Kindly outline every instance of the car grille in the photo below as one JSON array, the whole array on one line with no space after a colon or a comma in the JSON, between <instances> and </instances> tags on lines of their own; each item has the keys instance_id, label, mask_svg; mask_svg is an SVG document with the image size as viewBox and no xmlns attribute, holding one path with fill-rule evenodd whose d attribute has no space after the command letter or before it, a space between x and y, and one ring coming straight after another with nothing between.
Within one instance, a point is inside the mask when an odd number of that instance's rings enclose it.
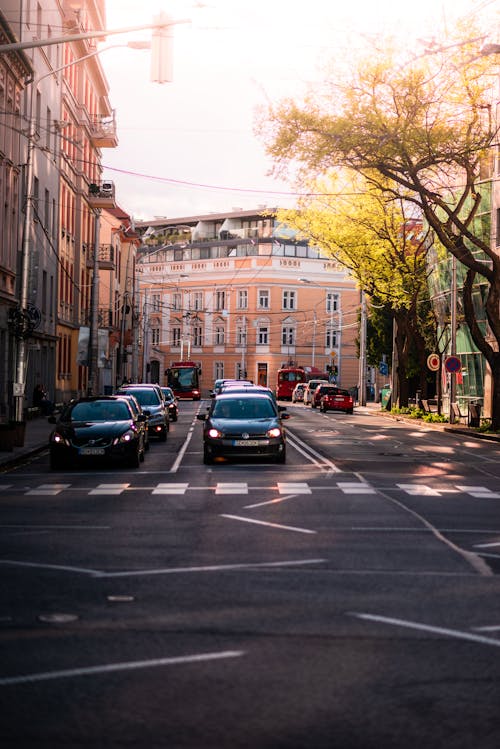
<instances>
[{"instance_id":1,"label":"car grille","mask_svg":"<svg viewBox=\"0 0 500 749\"><path fill-rule=\"evenodd\" d=\"M71 442L74 447L106 447L110 445L112 441L110 438L101 437L93 439L84 438L80 438L74 437Z\"/></svg>"}]
</instances>

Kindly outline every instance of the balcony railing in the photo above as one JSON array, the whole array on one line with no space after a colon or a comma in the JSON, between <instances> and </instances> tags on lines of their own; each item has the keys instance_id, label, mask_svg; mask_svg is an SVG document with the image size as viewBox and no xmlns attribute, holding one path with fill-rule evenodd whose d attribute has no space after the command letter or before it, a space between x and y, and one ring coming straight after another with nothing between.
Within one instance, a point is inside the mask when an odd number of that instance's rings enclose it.
<instances>
[{"instance_id":1,"label":"balcony railing","mask_svg":"<svg viewBox=\"0 0 500 749\"><path fill-rule=\"evenodd\" d=\"M118 140L116 127L115 114L114 109L111 115L94 115L90 117L90 135L93 146L101 148L115 148L118 144Z\"/></svg>"}]
</instances>

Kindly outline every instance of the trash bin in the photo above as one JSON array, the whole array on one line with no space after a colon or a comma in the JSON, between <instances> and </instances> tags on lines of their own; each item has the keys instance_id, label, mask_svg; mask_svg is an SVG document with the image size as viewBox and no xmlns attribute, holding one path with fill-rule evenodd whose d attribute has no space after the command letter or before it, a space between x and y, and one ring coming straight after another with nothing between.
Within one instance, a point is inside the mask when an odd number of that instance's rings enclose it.
<instances>
[{"instance_id":1,"label":"trash bin","mask_svg":"<svg viewBox=\"0 0 500 749\"><path fill-rule=\"evenodd\" d=\"M480 417L481 407L479 403L475 402L470 402L468 406L468 426L471 427L476 428L480 427Z\"/></svg>"},{"instance_id":2,"label":"trash bin","mask_svg":"<svg viewBox=\"0 0 500 749\"><path fill-rule=\"evenodd\" d=\"M381 389L381 408L386 410L390 410L391 406L391 401L392 389L389 387L385 387Z\"/></svg>"}]
</instances>

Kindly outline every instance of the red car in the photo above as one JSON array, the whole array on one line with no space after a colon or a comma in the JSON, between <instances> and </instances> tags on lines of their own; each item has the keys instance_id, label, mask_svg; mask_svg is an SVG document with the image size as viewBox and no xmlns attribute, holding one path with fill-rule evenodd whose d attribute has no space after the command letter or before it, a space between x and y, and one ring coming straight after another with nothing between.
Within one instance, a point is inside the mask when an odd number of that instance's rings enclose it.
<instances>
[{"instance_id":1,"label":"red car","mask_svg":"<svg viewBox=\"0 0 500 749\"><path fill-rule=\"evenodd\" d=\"M322 395L319 406L321 412L326 412L329 410L336 410L345 411L346 414L352 414L354 406L353 398L349 391L338 388L330 388L328 392Z\"/></svg>"}]
</instances>

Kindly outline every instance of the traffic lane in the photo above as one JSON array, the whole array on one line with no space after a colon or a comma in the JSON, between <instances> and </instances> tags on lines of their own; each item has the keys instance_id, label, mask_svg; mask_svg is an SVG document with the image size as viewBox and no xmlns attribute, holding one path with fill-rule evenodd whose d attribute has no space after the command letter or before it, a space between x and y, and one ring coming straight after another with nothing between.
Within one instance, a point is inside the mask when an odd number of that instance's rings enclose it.
<instances>
[{"instance_id":1,"label":"traffic lane","mask_svg":"<svg viewBox=\"0 0 500 749\"><path fill-rule=\"evenodd\" d=\"M26 746L26 741L73 745L75 739L99 746L102 738L143 747L146 734L150 744L185 746L329 746L334 735L345 745L402 746L412 746L425 737L427 746L440 748L454 739L454 746L495 746L490 740L498 737L499 660L493 656L500 640L475 634L479 626L500 620L498 585L475 576L394 576L389 573L364 576L313 570L272 570L206 574L168 576L165 593L160 598L156 579L121 581L115 591L137 595L133 603L122 604L94 627L89 619L61 627L49 626L29 634L22 649L11 648L3 637L2 680L45 673L52 678L0 685L4 706L3 735L14 744ZM202 656L194 663L187 659L192 655ZM475 744L460 743L474 736ZM94 673L75 673L92 667ZM115 673L112 668L119 665L124 669ZM212 653L213 661L201 659ZM491 601L486 615L484 602Z\"/></svg>"},{"instance_id":2,"label":"traffic lane","mask_svg":"<svg viewBox=\"0 0 500 749\"><path fill-rule=\"evenodd\" d=\"M467 475L485 475L498 479L500 475L500 445L467 436L389 420L385 417L357 414L346 417L340 414L323 414L297 408L301 416L289 422L292 431L322 450L343 469L379 473L398 466L401 472L417 473L421 471L439 473L467 471Z\"/></svg>"}]
</instances>

